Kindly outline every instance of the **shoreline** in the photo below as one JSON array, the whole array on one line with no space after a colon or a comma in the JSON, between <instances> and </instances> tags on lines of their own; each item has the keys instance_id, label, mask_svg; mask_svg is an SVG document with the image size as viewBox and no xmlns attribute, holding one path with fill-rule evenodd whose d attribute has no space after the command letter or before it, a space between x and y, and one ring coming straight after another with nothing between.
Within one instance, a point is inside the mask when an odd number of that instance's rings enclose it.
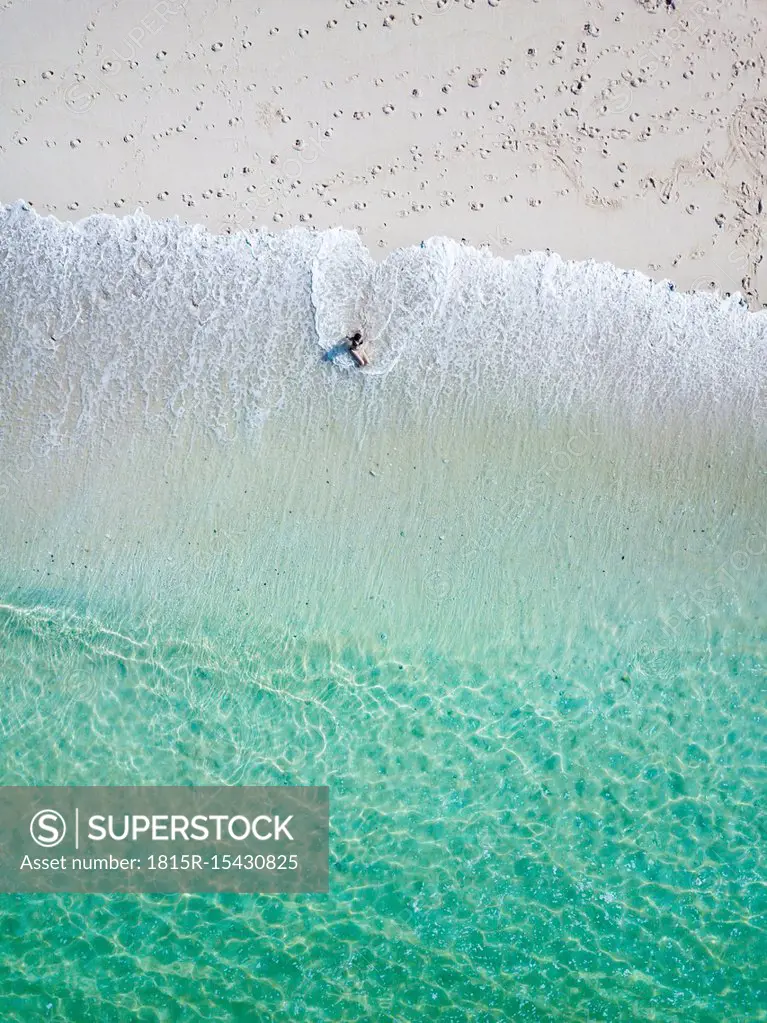
<instances>
[{"instance_id":1,"label":"shoreline","mask_svg":"<svg viewBox=\"0 0 767 1023\"><path fill-rule=\"evenodd\" d=\"M680 290L742 291L753 310L767 305L767 263L760 259L767 216L761 199L767 138L767 91L759 68L767 33L754 22L747 0L678 2L676 11L660 3L632 3L610 15L590 0L553 2L543 19L538 3L408 0L393 6L365 2L285 5L267 0L253 13L234 8L209 11L203 0L169 0L106 12L75 0L57 12L57 38L39 32L30 7L10 4L2 13L0 97L9 115L0 143L0 196L22 196L40 211L68 219L140 206L155 218L171 213L219 234L237 229L340 226L358 232L371 250L386 253L429 236L448 235L505 256L547 247L573 260L595 259L675 282Z\"/></svg>"},{"instance_id":2,"label":"shoreline","mask_svg":"<svg viewBox=\"0 0 767 1023\"><path fill-rule=\"evenodd\" d=\"M425 236L418 241L398 246L385 252L368 247L362 239L362 250L374 267L381 267L389 257L429 247L430 243L444 243L460 245L469 252L486 255L509 264L524 258L555 259L568 270L593 265L621 275L639 278L650 287L665 284L670 292L685 296L706 295L718 304L737 305L759 317L767 315L767 302L764 307L752 308L741 290L723 291L703 287L679 288L673 278L659 278L634 267L623 266L610 259L570 258L550 248L530 248L507 254L496 253L487 241L474 244L463 238L459 239L451 235L440 234ZM250 238L262 236L278 239L286 236L294 230L315 234L347 233L351 235L358 233L338 223L322 230L300 224L280 229L266 227L240 228L224 232L214 232L203 222L186 219L179 215L154 216L140 205L131 211L116 213L107 210L88 213L78 219L62 219L54 212L42 213L26 199L0 200L0 214L17 208L33 213L41 220L51 221L60 227L69 227L80 232L87 221L101 217L116 221L138 220L142 218L159 225L167 224L190 230L203 229L208 237L244 238L249 246Z\"/></svg>"}]
</instances>

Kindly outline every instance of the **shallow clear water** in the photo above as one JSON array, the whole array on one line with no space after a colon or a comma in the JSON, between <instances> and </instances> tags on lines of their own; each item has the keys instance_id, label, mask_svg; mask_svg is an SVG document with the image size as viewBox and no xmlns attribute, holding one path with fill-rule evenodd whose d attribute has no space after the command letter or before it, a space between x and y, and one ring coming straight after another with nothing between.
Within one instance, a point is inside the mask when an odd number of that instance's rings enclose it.
<instances>
[{"instance_id":1,"label":"shallow clear water","mask_svg":"<svg viewBox=\"0 0 767 1023\"><path fill-rule=\"evenodd\" d=\"M1 896L0 1017L11 1020L760 1020L765 998L765 728L764 318L703 296L679 296L632 273L534 255L506 264L441 239L374 265L350 234L219 239L175 225L97 217L73 229L16 207L3 210L0 258L2 461L0 500L1 767L3 784L330 784L332 888L327 896ZM321 355L362 319L377 352L370 374Z\"/></svg>"}]
</instances>

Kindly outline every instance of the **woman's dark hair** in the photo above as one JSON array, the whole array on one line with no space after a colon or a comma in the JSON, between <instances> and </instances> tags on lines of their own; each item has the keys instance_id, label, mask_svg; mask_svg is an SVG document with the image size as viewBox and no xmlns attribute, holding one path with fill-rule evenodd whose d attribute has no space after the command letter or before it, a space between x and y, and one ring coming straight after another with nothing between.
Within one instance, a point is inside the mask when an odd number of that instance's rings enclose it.
<instances>
[{"instance_id":1,"label":"woman's dark hair","mask_svg":"<svg viewBox=\"0 0 767 1023\"><path fill-rule=\"evenodd\" d=\"M355 342L360 340L362 336L360 332L355 332L350 338L350 340Z\"/></svg>"}]
</instances>

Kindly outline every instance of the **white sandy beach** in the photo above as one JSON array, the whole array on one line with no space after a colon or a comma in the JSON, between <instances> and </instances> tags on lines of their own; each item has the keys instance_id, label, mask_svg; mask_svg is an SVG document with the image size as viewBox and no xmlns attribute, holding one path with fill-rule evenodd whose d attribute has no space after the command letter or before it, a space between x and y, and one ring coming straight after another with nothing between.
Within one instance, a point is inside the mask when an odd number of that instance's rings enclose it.
<instances>
[{"instance_id":1,"label":"white sandy beach","mask_svg":"<svg viewBox=\"0 0 767 1023\"><path fill-rule=\"evenodd\" d=\"M689 288L742 291L753 309L767 304L767 266L762 262L763 192L767 167L767 4L762 0L628 0L616 5L590 0L261 0L259 7L237 0L129 0L119 3L6 0L0 7L0 200L26 199L39 212L74 221L97 211L122 215L141 207L153 217L177 216L217 231L339 226L358 229L369 248L386 250L446 234L507 256L526 249L553 249L566 258L607 260Z\"/></svg>"}]
</instances>

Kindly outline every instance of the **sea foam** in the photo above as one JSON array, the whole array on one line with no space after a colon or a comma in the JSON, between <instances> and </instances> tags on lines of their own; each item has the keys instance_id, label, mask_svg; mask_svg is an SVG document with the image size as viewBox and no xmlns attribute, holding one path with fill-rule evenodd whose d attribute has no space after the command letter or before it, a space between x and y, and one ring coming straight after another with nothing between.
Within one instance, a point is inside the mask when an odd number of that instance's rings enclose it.
<instances>
[{"instance_id":1,"label":"sea foam","mask_svg":"<svg viewBox=\"0 0 767 1023\"><path fill-rule=\"evenodd\" d=\"M365 405L367 415L382 416L413 403L436 409L452 402L475 408L492 401L511 415L518 406L543 414L592 413L622 419L671 417L700 422L725 417L760 433L764 422L767 312L750 313L739 295L678 294L668 282L654 282L638 272L594 262L568 262L542 251L505 260L445 238L433 238L376 262L353 231L292 231L221 236L173 220L155 221L140 212L124 218L96 214L73 225L38 215L22 202L0 208L0 313L2 317L0 399L3 419L24 414L50 446L97 431L105 435L123 417L137 412L149 427L191 420L220 437L256 433L267 417L314 402ZM370 369L358 372L347 355L326 357L347 333L360 328L375 353Z\"/></svg>"}]
</instances>

